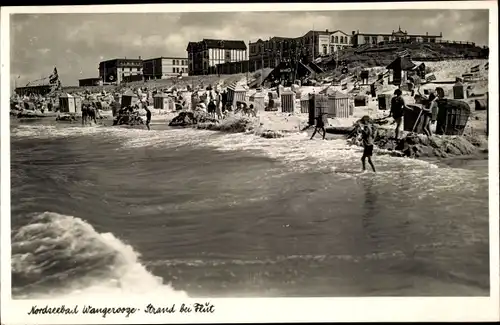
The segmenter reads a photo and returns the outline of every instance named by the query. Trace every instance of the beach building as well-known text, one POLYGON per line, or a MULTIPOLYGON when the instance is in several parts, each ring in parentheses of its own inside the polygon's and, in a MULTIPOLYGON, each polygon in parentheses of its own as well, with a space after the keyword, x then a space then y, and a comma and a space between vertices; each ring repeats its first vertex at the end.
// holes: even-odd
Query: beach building
POLYGON ((120 84, 122 81, 124 76, 142 75, 143 71, 143 61, 140 57, 137 59, 120 58, 99 62, 99 76, 103 83, 112 84, 120 84))
POLYGON ((304 51, 309 61, 311 61, 318 57, 322 56, 331 55, 339 51, 352 46, 351 41, 351 36, 340 30, 329 31, 327 28, 325 31, 319 31, 311 30, 301 37, 301 42, 303 45, 304 51))
POLYGON ((34 85, 36 86, 31 86, 19 87, 15 88, 15 92, 16 94, 21 96, 28 95, 42 95, 42 96, 46 95, 51 92, 53 86, 49 85, 34 85))
POLYGON ((101 78, 95 77, 93 78, 89 78, 79 79, 79 86, 82 87, 94 86, 98 86, 102 85, 103 81, 101 78))
POLYGON ((260 39, 255 42, 249 42, 249 51, 250 71, 254 71, 262 68, 275 68, 282 61, 290 61, 307 58, 307 61, 312 61, 316 58, 322 56, 331 55, 339 51, 351 46, 351 36, 340 30, 336 30, 330 31, 327 29, 323 31, 311 30, 302 36, 293 38, 285 37, 273 37, 268 40, 264 40, 260 39))
POLYGON ((436 43, 442 40, 442 32, 438 35, 429 35, 428 31, 425 35, 419 34, 410 34, 406 31, 401 30, 400 25, 397 31, 393 30, 392 33, 367 33, 356 31, 352 31, 351 42, 352 42, 352 46, 356 47, 367 44, 377 44, 381 42, 409 42, 418 43, 416 42, 425 43, 436 43))
POLYGON ((247 47, 244 41, 240 40, 227 40, 203 39, 202 41, 196 42, 189 42, 187 47, 188 57, 188 71, 189 75, 202 75, 215 74, 217 73, 216 68, 217 64, 243 61, 247 59, 247 47))
POLYGON ((250 71, 255 71, 264 68, 274 68, 279 65, 280 62, 294 55, 294 49, 299 48, 299 39, 295 38, 279 37, 273 37, 266 40, 259 39, 255 42, 249 42, 249 61, 250 71))
POLYGON ((188 74, 188 57, 161 57, 148 59, 143 61, 143 72, 145 80, 164 79, 180 76, 188 74))

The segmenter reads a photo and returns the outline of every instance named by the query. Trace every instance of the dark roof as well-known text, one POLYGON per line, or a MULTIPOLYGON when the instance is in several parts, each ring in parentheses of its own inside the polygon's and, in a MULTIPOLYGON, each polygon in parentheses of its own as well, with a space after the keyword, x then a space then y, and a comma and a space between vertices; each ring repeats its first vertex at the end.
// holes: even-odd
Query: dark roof
POLYGON ((317 73, 324 73, 324 70, 318 66, 318 65, 313 62, 309 62, 307 66, 312 70, 317 73))
MULTIPOLYGON (((397 32, 393 33, 369 33, 357 32, 352 36, 394 36, 398 34, 397 32)), ((403 34, 407 37, 425 37, 436 38, 440 38, 443 36, 437 35, 428 35, 410 34, 403 34)))
POLYGON ((271 40, 272 41, 276 41, 291 40, 296 40, 296 38, 287 37, 283 37, 275 36, 276 37, 272 37, 271 40))
POLYGON ((116 59, 112 59, 99 62, 102 63, 107 63, 117 61, 133 62, 140 61, 144 61, 140 58, 134 58, 130 59, 126 58, 114 58, 116 59))
POLYGON ((305 34, 303 35, 305 36, 309 34, 314 33, 316 35, 321 35, 330 34, 330 32, 326 32, 325 30, 320 31, 310 30, 305 34))
POLYGON ((189 58, 187 57, 182 57, 166 56, 162 56, 160 57, 152 58, 148 59, 144 59, 143 62, 148 61, 163 59, 177 59, 186 60, 189 58))
POLYGON ((247 50, 247 47, 244 41, 240 40, 223 40, 207 39, 203 39, 203 42, 205 42, 208 48, 221 48, 230 49, 247 50))
POLYGON ((415 64, 407 57, 398 57, 391 63, 385 68, 393 70, 396 69, 400 69, 404 71, 411 70, 415 67, 415 64))
POLYGON ((208 39, 203 39, 202 41, 198 42, 189 42, 186 50, 189 51, 191 47, 195 48, 199 47, 203 47, 204 44, 208 48, 231 49, 240 50, 247 50, 247 47, 244 41, 240 40, 228 40, 208 39))

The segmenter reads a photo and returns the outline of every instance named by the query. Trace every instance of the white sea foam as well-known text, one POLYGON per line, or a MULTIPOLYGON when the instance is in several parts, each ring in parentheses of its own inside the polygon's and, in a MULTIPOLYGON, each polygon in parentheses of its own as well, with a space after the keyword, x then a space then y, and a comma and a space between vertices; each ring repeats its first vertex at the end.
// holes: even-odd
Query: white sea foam
POLYGON ((460 188, 471 190, 477 189, 478 184, 469 182, 478 177, 476 172, 457 168, 452 169, 440 168, 431 162, 415 159, 385 155, 377 155, 377 149, 373 160, 378 170, 376 175, 360 173, 362 148, 348 145, 343 139, 323 141, 319 139, 309 140, 307 133, 295 133, 283 138, 266 139, 252 134, 244 133, 225 134, 207 130, 185 129, 151 130, 131 129, 116 127, 61 127, 32 125, 28 126, 22 125, 12 130, 12 134, 17 137, 56 138, 62 138, 70 136, 97 136, 101 139, 108 138, 119 139, 122 143, 121 148, 126 149, 149 147, 171 149, 183 146, 200 147, 210 147, 219 151, 246 151, 257 152, 286 164, 289 171, 304 172, 315 170, 334 173, 344 177, 353 178, 375 177, 378 181, 392 183, 397 186, 402 182, 410 182, 416 187, 420 187, 429 194, 460 188))
POLYGON ((38 298, 43 299, 67 297, 72 299, 100 295, 114 297, 118 294, 135 295, 161 295, 165 297, 187 297, 186 292, 174 290, 170 285, 163 283, 162 279, 152 274, 142 265, 138 254, 131 246, 124 243, 111 233, 99 233, 89 224, 80 218, 49 212, 45 212, 34 217, 31 223, 19 229, 13 236, 12 242, 13 250, 12 262, 13 272, 27 277, 40 275, 43 277, 37 282, 43 282, 48 280, 42 273, 48 268, 55 267, 58 271, 49 275, 69 285, 45 291, 39 291, 34 294, 29 294, 29 298, 38 298), (71 257, 78 270, 73 270, 70 265, 64 264, 67 257, 71 257), (77 277, 69 281, 74 271, 87 271, 82 277, 77 277), (38 247, 34 254, 30 252, 33 247, 38 247), (101 268, 98 276, 95 272, 95 268, 101 268))

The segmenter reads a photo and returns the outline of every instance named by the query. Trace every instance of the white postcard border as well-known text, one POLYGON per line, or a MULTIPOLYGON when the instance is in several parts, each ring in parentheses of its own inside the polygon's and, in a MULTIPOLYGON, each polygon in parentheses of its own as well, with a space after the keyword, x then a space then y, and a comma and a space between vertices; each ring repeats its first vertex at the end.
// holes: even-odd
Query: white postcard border
POLYGON ((498 159, 498 100, 498 8, 495 1, 445 1, 439 2, 360 3, 350 4, 227 4, 127 5, 38 7, 1 7, 1 101, 2 107, 0 119, 1 141, 1 266, 1 318, 3 324, 42 324, 165 323, 268 322, 314 322, 347 321, 484 321, 499 320, 499 242, 498 197, 499 190, 498 159), (89 302, 11 300, 10 290, 4 290, 11 287, 10 270, 10 121, 8 110, 10 91, 10 36, 9 15, 15 13, 57 13, 154 12, 291 11, 422 9, 451 9, 490 9, 490 26, 489 35, 490 57, 489 84, 490 118, 489 158, 490 257, 490 297, 454 298, 395 298, 282 298, 182 299, 165 297, 162 301, 147 300, 143 297, 114 297, 111 304, 109 297, 95 297, 89 302), (98 315, 78 315, 74 316, 60 315, 39 315, 35 317, 26 314, 34 304, 41 306, 48 304, 55 306, 62 304, 69 306, 76 303, 100 305, 110 307, 124 305, 141 308, 141 311, 129 317, 108 315, 105 319, 98 315), (209 302, 216 306, 213 314, 195 314, 146 315, 142 311, 149 302, 160 306, 209 302))

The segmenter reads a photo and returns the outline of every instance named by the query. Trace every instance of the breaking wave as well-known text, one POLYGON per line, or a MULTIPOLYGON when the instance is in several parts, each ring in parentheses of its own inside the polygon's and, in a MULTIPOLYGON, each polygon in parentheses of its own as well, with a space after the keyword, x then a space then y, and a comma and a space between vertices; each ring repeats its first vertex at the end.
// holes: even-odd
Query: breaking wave
POLYGON ((12 280, 13 296, 17 298, 45 298, 71 296, 92 296, 96 294, 112 295, 121 294, 148 295, 160 294, 166 297, 188 297, 184 291, 177 291, 168 284, 164 284, 162 279, 150 273, 141 263, 138 253, 130 246, 122 242, 111 233, 98 233, 90 224, 79 218, 51 212, 32 215, 29 223, 12 232, 12 280))

